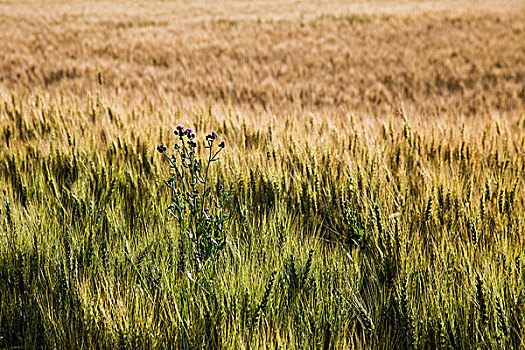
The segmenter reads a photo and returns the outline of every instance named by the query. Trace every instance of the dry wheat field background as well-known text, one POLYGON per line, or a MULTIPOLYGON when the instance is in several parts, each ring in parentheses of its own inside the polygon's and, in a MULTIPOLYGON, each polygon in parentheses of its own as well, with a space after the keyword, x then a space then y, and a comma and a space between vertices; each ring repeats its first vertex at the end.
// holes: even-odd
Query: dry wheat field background
POLYGON ((517 349, 525 347, 525 1, 306 0, 288 1, 0 1, 0 10, 0 348, 124 348, 427 349, 517 349))

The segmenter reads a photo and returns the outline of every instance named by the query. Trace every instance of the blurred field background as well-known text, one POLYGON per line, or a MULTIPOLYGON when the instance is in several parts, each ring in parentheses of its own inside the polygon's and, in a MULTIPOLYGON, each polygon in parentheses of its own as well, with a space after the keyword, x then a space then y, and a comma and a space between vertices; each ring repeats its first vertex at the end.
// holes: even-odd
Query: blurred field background
POLYGON ((294 108, 303 112, 313 109, 345 109, 374 112, 388 110, 388 102, 396 95, 420 113, 431 115, 446 113, 465 114, 523 109, 525 65, 523 59, 524 26, 523 21, 524 5, 522 1, 477 2, 463 1, 391 1, 354 2, 292 1, 279 4, 271 1, 239 2, 221 1, 212 4, 197 1, 177 2, 37 2, 1 2, 1 39, 3 44, 3 58, 0 68, 0 82, 4 90, 31 93, 66 94, 85 99, 86 94, 98 90, 97 73, 104 73, 104 92, 124 103, 140 104, 149 100, 169 106, 213 101, 219 104, 279 110, 294 108))
POLYGON ((123 1, 0 1, 0 196, 0 348, 320 348, 327 349, 350 348, 520 348, 525 346, 524 308, 525 140, 525 2, 503 1, 123 1), (194 128, 200 139, 214 128, 227 145, 211 177, 232 191, 227 243, 201 289, 188 277, 192 258, 190 244, 165 211, 170 196, 164 184, 170 170, 155 150, 156 144, 174 145, 173 129, 180 124, 194 128), (352 221, 345 220, 344 200, 353 203, 352 221))

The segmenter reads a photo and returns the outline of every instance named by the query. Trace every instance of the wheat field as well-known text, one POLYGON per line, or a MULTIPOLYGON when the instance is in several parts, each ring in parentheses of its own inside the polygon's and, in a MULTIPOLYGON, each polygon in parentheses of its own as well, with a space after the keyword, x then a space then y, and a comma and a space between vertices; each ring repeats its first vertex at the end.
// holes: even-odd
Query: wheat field
POLYGON ((517 349, 525 347, 525 5, 524 1, 417 1, 413 0, 291 1, 7 1, 0 3, 0 348, 124 348, 427 349, 517 349), (207 172, 208 146, 220 151, 207 172))

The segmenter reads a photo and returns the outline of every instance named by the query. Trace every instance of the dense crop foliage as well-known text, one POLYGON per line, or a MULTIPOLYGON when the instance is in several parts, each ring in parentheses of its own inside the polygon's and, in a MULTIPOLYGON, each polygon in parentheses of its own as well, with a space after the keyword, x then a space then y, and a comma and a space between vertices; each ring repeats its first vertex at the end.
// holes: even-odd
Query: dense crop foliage
MULTIPOLYGON (((84 67, 72 58, 65 61, 74 66, 76 74, 64 72, 49 80, 48 63, 36 54, 37 68, 31 69, 24 48, 36 45, 29 34, 6 50, 14 62, 0 62, 0 133, 0 348, 317 348, 328 349, 351 348, 520 348, 525 346, 525 129, 523 73, 523 14, 492 10, 479 15, 438 13, 399 18, 395 8, 386 14, 332 15, 292 16, 277 22, 249 19, 229 22, 204 19, 188 30, 195 40, 171 43, 182 51, 159 55, 164 43, 148 27, 160 29, 160 38, 183 37, 165 22, 151 22, 156 10, 146 6, 142 20, 105 22, 109 10, 79 18, 77 3, 57 5, 59 17, 38 18, 48 26, 41 35, 58 41, 56 54, 100 59, 98 67, 84 67), (123 35, 100 52, 101 31, 90 20, 123 35), (137 24, 151 40, 136 56, 126 53, 137 49, 137 24), (446 33, 461 33, 478 33, 461 45, 446 33), (395 45, 401 29, 417 41, 395 45), (193 79, 168 85, 174 71, 193 79), (408 57, 407 70, 396 70, 396 56, 408 57), (111 60, 126 62, 129 75, 117 71, 111 60), (283 33, 299 42, 277 48, 283 33), (358 56, 346 56, 341 49, 353 43, 358 56), (223 32, 225 56, 213 40, 223 32), (493 30, 506 40, 498 41, 481 29, 493 30), (64 33, 86 35, 81 44, 64 33), (380 35, 391 35, 391 40, 381 49, 380 35), (181 52, 194 55, 191 61, 180 59, 181 52), (15 67, 26 70, 17 81, 15 67), (455 46, 453 56, 442 42, 455 46), (303 52, 309 46, 319 57, 303 52), (150 62, 150 55, 166 60, 150 62), (256 50, 269 48, 266 57, 256 50)), ((6 24, 22 16, 24 7, 2 12, 6 24)), ((21 26, 20 32, 34 34, 32 26, 21 26)), ((25 20, 38 20, 29 13, 25 20)))
MULTIPOLYGON (((3 345, 66 347, 96 342, 106 346, 223 346, 264 347, 276 344, 288 347, 391 346, 432 346, 439 344, 455 347, 521 345, 524 273, 522 269, 525 203, 523 195, 525 120, 475 120, 477 126, 416 128, 403 114, 369 128, 344 117, 333 127, 322 117, 311 117, 311 125, 295 125, 300 139, 266 125, 239 126, 243 123, 198 111, 189 116, 203 131, 216 124, 230 146, 210 174, 213 183, 223 182, 231 193, 225 246, 213 260, 201 282, 191 273, 193 250, 174 219, 165 211, 170 199, 162 179, 168 175, 161 155, 131 128, 126 131, 118 127, 132 122, 136 112, 116 113, 103 101, 83 103, 42 101, 24 102, 13 99, 2 101, 2 136, 10 146, 2 151, 0 173, 3 189, 0 275, 1 301, 1 341, 3 345), (76 122, 91 136, 82 138, 76 122), (61 115, 65 109, 74 119, 61 115)), ((158 131, 171 147, 177 141, 171 130, 163 127, 158 131)), ((294 123, 288 117, 282 123, 294 123)))

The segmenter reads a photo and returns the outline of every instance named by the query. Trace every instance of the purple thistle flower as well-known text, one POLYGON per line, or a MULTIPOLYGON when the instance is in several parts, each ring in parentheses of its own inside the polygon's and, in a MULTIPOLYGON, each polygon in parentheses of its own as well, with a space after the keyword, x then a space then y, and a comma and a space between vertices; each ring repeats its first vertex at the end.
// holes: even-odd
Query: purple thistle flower
POLYGON ((185 132, 187 136, 190 136, 193 132, 194 131, 190 128, 187 128, 185 132))
POLYGON ((214 140, 215 139, 218 137, 217 133, 213 130, 211 132, 211 136, 214 140))

